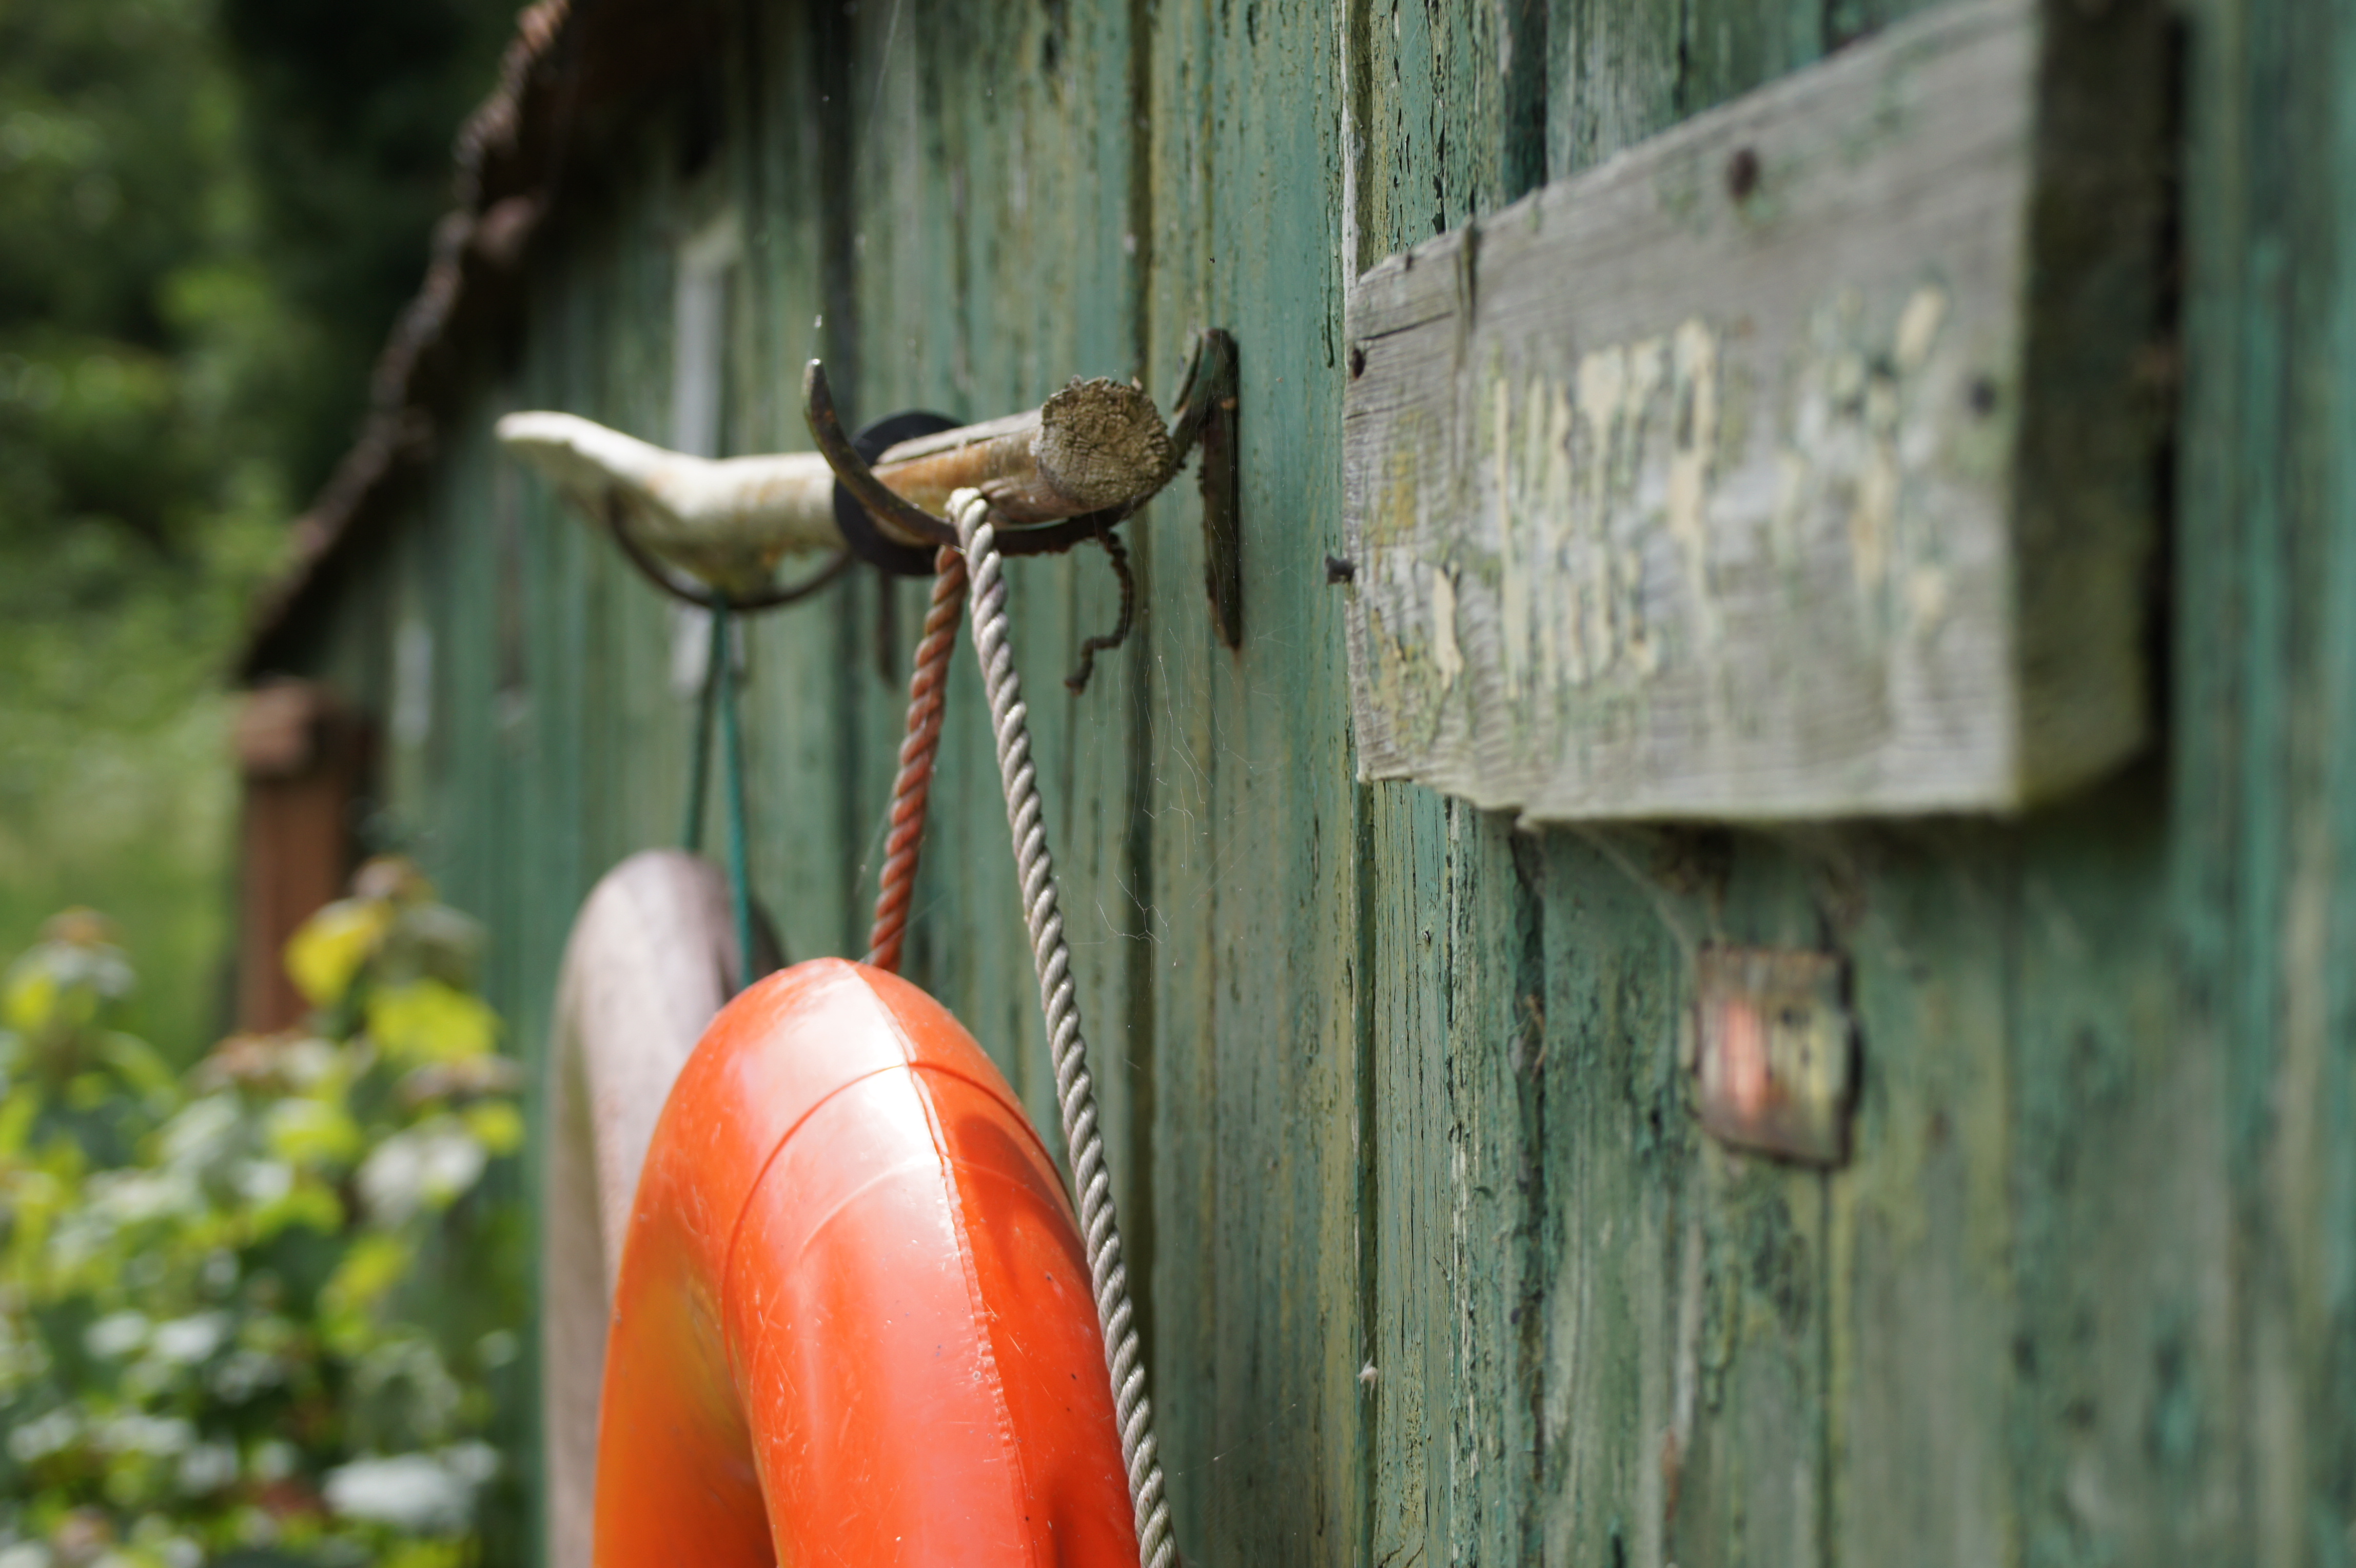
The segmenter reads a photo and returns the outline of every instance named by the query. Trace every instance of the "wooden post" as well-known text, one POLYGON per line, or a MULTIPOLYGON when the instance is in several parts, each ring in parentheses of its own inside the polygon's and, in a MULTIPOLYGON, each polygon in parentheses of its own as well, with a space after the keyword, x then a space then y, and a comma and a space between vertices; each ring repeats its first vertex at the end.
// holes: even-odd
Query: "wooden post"
POLYGON ((323 684, 289 681, 264 685, 248 695, 234 726, 233 744, 242 779, 236 1020, 241 1031, 268 1032, 294 1026, 305 1017, 308 1004, 287 975, 282 958, 285 943, 305 918, 342 894, 356 856, 350 813, 360 789, 364 732, 323 684))

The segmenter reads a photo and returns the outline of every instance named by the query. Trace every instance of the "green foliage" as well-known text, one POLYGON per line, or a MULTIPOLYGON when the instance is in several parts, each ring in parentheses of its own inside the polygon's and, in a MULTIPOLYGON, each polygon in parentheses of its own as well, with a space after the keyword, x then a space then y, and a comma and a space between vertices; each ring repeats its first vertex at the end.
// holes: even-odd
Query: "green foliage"
POLYGON ((364 867, 353 897, 322 911, 289 943, 289 966, 317 1009, 310 1030, 229 1039, 180 1078, 114 1022, 133 974, 102 920, 84 910, 59 917, 0 983, 0 1564, 179 1568, 226 1559, 461 1568, 485 1560, 483 1520, 513 1509, 515 1487, 493 1444, 516 1402, 511 1383, 526 1289, 517 1263, 522 1217, 497 1167, 521 1144, 514 1063, 496 1053, 498 1023, 470 988, 480 936, 402 862, 364 867))
POLYGON ((0 0, 0 951, 26 941, 42 915, 70 900, 116 909, 170 1014, 129 1013, 168 1059, 187 1061, 219 1027, 232 789, 224 751, 228 704, 218 693, 254 589, 276 564, 289 515, 316 489, 358 428, 371 356, 423 272, 429 225, 448 199, 450 135, 485 90, 514 9, 509 0, 0 0))
POLYGON ((167 993, 199 1004, 182 1020, 147 1019, 166 1050, 185 1060, 211 1022, 209 954, 222 946, 220 869, 231 799, 220 754, 224 704, 211 694, 249 590, 271 564, 289 489, 267 435, 267 387, 294 374, 306 335, 300 322, 275 321, 249 242, 254 201, 237 166, 237 102, 202 5, 183 0, 102 0, 68 5, 0 0, 0 935, 21 943, 39 913, 70 898, 100 898, 123 910, 167 993))
POLYGON ((357 927, 316 1000, 316 1034, 229 1043, 177 1076, 220 1026, 232 797, 220 681, 290 515, 354 433, 373 349, 422 271, 428 224, 447 198, 448 137, 489 76, 512 7, 497 0, 358 0, 324 7, 231 0, 0 0, 0 944, 22 942, 40 911, 93 897, 121 910, 153 984, 145 989, 94 917, 61 917, 0 983, 0 1568, 103 1560, 169 1563, 237 1549, 430 1568, 477 1556, 481 1530, 458 1517, 483 1488, 486 1464, 521 1299, 514 1181, 497 1166, 519 1133, 491 1016, 470 992, 472 927, 385 870, 335 918, 357 927), (440 1509, 416 1530, 368 1521, 405 1497, 440 1509))
POLYGON ((450 203, 450 145, 460 122, 492 85, 492 64, 512 30, 515 0, 376 0, 320 5, 316 0, 220 0, 218 26, 247 108, 242 157, 257 189, 263 256, 276 297, 317 323, 318 406, 283 409, 288 461, 308 484, 323 474, 345 446, 368 372, 394 308, 419 285, 427 231, 450 203))

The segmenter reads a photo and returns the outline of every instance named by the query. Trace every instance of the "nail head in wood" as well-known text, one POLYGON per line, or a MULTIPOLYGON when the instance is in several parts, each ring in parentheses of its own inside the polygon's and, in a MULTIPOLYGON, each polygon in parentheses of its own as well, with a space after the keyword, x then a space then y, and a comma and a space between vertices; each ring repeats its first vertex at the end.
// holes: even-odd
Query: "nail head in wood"
POLYGON ((1205 328, 1196 333, 1177 399, 1171 433, 1174 462, 1194 455, 1203 509, 1205 588, 1220 639, 1230 650, 1239 649, 1243 635, 1243 613, 1238 411, 1240 388, 1238 345, 1224 328, 1205 328))
POLYGON ((1761 175, 1760 158, 1753 148, 1745 146, 1737 150, 1729 160, 1727 166, 1727 187, 1730 198, 1738 203, 1749 199, 1757 189, 1761 175))

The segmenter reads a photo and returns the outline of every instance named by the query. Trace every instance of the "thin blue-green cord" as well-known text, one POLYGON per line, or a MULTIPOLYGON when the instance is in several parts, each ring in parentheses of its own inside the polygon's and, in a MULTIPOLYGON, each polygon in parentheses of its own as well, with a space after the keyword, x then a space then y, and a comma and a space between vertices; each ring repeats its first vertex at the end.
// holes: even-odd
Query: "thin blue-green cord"
POLYGON ((717 685, 722 663, 728 656, 726 626, 723 613, 711 613, 706 663, 698 700, 698 714, 692 746, 691 774, 683 841, 684 847, 691 853, 701 852, 705 805, 709 788, 709 767, 717 685))
POLYGON ((733 646, 728 638, 728 610, 723 607, 714 609, 714 650, 719 661, 715 679, 723 746, 723 765, 728 808, 729 865, 734 908, 739 947, 741 984, 748 987, 758 976, 755 971, 745 823, 745 800, 737 693, 733 646))

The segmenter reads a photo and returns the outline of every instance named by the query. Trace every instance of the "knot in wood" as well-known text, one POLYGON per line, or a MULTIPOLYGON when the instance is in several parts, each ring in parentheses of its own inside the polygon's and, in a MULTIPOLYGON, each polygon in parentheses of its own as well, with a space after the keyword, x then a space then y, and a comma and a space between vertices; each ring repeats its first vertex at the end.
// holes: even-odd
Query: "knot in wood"
POLYGON ((1153 400, 1141 389, 1102 378, 1072 382, 1048 399, 1043 407, 1033 455, 1043 475, 1060 492, 1090 510, 1130 506, 1151 495, 1168 480, 1177 463, 1174 449, 1153 400))

